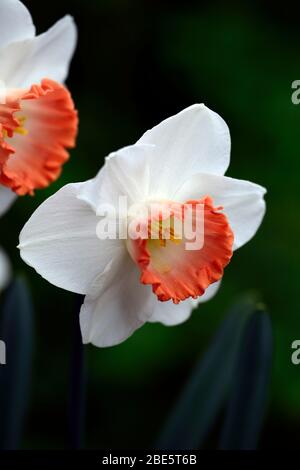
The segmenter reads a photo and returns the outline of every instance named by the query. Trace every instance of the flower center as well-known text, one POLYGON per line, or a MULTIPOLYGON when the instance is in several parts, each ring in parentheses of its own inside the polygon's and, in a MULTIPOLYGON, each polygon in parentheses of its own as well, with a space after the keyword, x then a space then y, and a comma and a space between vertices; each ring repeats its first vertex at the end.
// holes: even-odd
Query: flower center
POLYGON ((25 128, 26 116, 22 116, 18 118, 19 123, 20 123, 19 127, 18 127, 15 129, 14 130, 15 133, 25 136, 27 135, 29 131, 25 128))
POLYGON ((150 284, 154 292, 160 301, 167 301, 172 299, 175 304, 190 297, 194 298, 203 295, 208 286, 222 277, 224 268, 229 262, 232 256, 233 234, 225 215, 219 211, 223 208, 214 208, 212 199, 208 196, 200 200, 167 207, 172 212, 151 216, 145 221, 141 221, 137 225, 138 229, 146 226, 147 230, 141 231, 144 235, 134 237, 129 240, 127 244, 130 255, 141 271, 140 281, 144 284, 150 284))
POLYGON ((178 244, 182 242, 182 237, 180 233, 175 231, 175 226, 174 215, 171 216, 163 220, 150 220, 148 224, 148 246, 150 250, 151 246, 154 250, 157 247, 166 247, 168 241, 178 244))

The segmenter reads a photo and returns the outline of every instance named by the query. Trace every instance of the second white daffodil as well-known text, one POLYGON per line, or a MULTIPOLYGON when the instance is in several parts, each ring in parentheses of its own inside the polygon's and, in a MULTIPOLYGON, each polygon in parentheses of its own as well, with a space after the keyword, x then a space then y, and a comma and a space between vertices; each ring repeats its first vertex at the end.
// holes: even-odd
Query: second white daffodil
POLYGON ((36 36, 33 21, 27 8, 18 0, 1 0, 0 5, 0 215, 5 212, 18 195, 33 194, 36 189, 46 187, 60 175, 62 166, 68 159, 68 149, 74 147, 76 139, 78 118, 71 95, 63 84, 67 76, 69 65, 75 49, 77 37, 76 27, 72 17, 68 16, 64 17, 45 33, 36 36))

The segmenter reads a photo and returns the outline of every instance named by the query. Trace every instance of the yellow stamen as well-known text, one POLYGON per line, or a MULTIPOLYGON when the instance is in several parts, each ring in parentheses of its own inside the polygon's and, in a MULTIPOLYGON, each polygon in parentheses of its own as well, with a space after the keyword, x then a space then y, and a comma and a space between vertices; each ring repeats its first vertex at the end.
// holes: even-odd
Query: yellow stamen
POLYGON ((169 240, 176 244, 180 244, 182 240, 176 234, 174 228, 174 220, 172 217, 171 219, 159 220, 152 220, 150 226, 149 234, 149 238, 154 241, 157 240, 158 244, 162 247, 166 247, 167 240, 169 240))
POLYGON ((19 118, 18 119, 20 123, 20 126, 15 129, 14 132, 18 133, 18 134, 26 136, 28 134, 28 130, 24 127, 24 125, 26 121, 26 117, 24 116, 23 116, 19 118))
MULTIPOLYGON (((16 133, 25 136, 27 135, 29 131, 24 127, 24 125, 26 121, 26 117, 25 116, 21 116, 23 117, 18 118, 18 120, 20 124, 18 127, 13 130, 13 133, 16 133)), ((2 134, 4 139, 8 138, 8 132, 6 129, 2 129, 2 134)))

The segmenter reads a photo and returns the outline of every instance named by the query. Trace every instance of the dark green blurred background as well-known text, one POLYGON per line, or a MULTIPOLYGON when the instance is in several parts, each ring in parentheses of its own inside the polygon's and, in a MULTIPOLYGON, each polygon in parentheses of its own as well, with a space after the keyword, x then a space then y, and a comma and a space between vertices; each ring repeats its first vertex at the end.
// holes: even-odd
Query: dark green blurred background
POLYGON ((107 350, 86 346, 88 368, 86 447, 149 447, 155 439, 193 366, 207 346, 229 305, 243 292, 255 291, 266 305, 272 320, 275 339, 275 355, 269 406, 260 447, 299 447, 300 427, 300 368, 291 363, 291 342, 300 338, 299 283, 299 225, 300 107, 291 103, 291 82, 300 78, 300 49, 299 14, 293 5, 276 6, 271 2, 223 2, 136 0, 65 0, 45 2, 23 1, 30 8, 39 33, 45 30, 67 12, 74 16, 79 28, 79 43, 68 82, 80 113, 80 129, 78 145, 59 180, 47 190, 38 192, 35 198, 26 197, 19 200, 3 220, 1 242, 12 257, 15 270, 26 276, 34 297, 36 338, 30 409, 25 429, 23 448, 65 448, 68 429, 68 404, 73 321, 77 302, 75 296, 51 286, 20 261, 16 247, 20 230, 33 211, 44 199, 66 183, 85 180, 94 176, 108 153, 136 141, 143 132, 165 118, 196 102, 203 102, 227 120, 232 136, 232 161, 228 175, 253 181, 267 187, 267 215, 256 237, 236 253, 225 273, 222 287, 216 298, 200 307, 184 325, 170 328, 148 324, 122 345, 107 350))

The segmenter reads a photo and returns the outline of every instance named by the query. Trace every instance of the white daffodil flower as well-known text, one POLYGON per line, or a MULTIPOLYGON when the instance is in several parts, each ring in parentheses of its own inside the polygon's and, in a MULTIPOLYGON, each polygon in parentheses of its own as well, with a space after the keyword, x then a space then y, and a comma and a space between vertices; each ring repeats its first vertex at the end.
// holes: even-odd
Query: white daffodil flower
POLYGON ((264 188, 256 184, 223 176, 228 167, 230 159, 230 137, 228 127, 220 116, 200 103, 186 109, 145 133, 137 143, 111 154, 97 176, 88 182, 67 185, 41 205, 26 224, 20 235, 21 258, 54 285, 73 292, 86 295, 80 316, 83 341, 101 347, 119 344, 146 322, 161 322, 167 325, 179 324, 187 319, 196 305, 211 298, 216 292, 225 267, 230 260, 233 251, 249 241, 257 230, 265 213, 264 188), (189 219, 184 215, 186 206, 190 209, 194 238, 200 240, 199 246, 189 248, 190 236, 178 231, 178 223, 189 219), (161 212, 149 215, 139 211, 139 207, 148 208, 159 207, 161 212), (112 223, 117 216, 116 231, 112 223), (129 207, 124 209, 124 197, 129 207), (105 233, 104 222, 109 229, 105 233), (202 222, 198 225, 197 214, 202 222), (143 229, 146 236, 141 235, 143 229))
POLYGON ((77 40, 76 26, 71 16, 65 16, 45 33, 36 36, 34 25, 28 9, 18 0, 0 0, 0 215, 6 211, 18 195, 33 193, 35 189, 44 187, 57 178, 60 173, 61 167, 68 157, 66 149, 74 146, 77 129, 77 115, 69 92, 62 84, 66 78, 77 40))
POLYGON ((8 258, 4 251, 3 251, 1 247, 0 248, 0 292, 6 288, 11 278, 11 266, 8 258))

